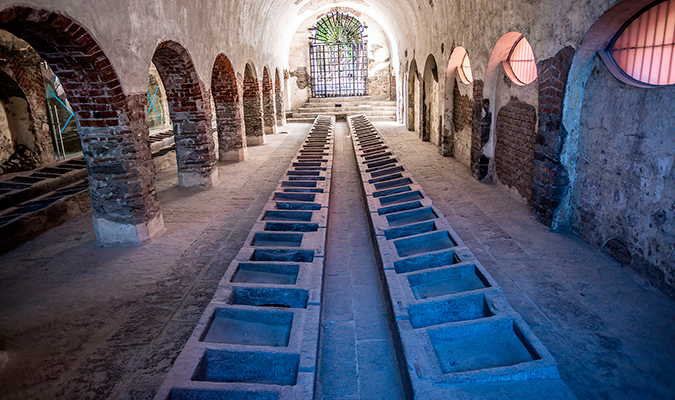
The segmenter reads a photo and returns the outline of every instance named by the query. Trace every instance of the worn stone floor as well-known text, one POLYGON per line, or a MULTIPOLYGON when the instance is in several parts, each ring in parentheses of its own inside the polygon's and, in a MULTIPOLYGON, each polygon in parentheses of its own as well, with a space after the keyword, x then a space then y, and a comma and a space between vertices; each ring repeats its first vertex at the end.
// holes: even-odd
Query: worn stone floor
POLYGON ((95 246, 91 213, 84 214, 0 257, 0 330, 10 362, 0 373, 0 398, 4 400, 27 399, 151 399, 192 331, 226 269, 240 248, 267 200, 298 150, 309 128, 310 124, 296 124, 279 129, 289 133, 268 136, 266 146, 249 147, 250 159, 244 162, 219 165, 220 186, 206 191, 188 191, 177 188, 176 168, 158 174, 156 184, 167 232, 163 237, 149 244, 128 248, 99 248, 95 246))
POLYGON ((599 399, 675 399, 675 302, 656 289, 647 281, 572 235, 552 232, 530 216, 527 206, 507 193, 506 189, 497 185, 480 183, 470 176, 468 169, 454 159, 440 156, 433 144, 419 140, 416 132, 409 132, 401 124, 375 123, 385 139, 467 245, 500 285, 513 308, 522 315, 558 362, 562 378, 580 400, 599 399))
MULTIPOLYGON (((157 187, 168 234, 141 247, 104 249, 95 246, 90 214, 83 215, 0 257, 0 350, 6 349, 10 360, 3 370, 0 358, 0 399, 151 399, 211 297, 217 283, 244 240, 265 203, 299 147, 309 125, 289 125, 280 129, 290 134, 268 136, 268 145, 250 148, 250 161, 219 165, 221 185, 205 192, 178 190, 175 169, 158 174, 157 187)), ((502 287, 511 305, 520 313, 558 361, 562 377, 579 399, 674 399, 675 392, 675 303, 631 271, 570 235, 551 232, 531 217, 526 206, 496 185, 478 183, 458 161, 438 155, 434 146, 394 123, 376 123, 384 137, 473 252, 502 287)), ((398 398, 401 394, 393 369, 390 338, 381 311, 385 306, 374 269, 373 253, 368 241, 363 207, 353 157, 343 126, 338 126, 334 185, 327 259, 318 389, 324 398, 398 398)))

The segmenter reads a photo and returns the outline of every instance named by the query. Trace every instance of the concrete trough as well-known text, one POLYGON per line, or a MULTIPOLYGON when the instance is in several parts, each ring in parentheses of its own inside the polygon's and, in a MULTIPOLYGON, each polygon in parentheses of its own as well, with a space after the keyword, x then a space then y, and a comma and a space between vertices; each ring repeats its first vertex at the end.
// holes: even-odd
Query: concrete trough
POLYGON ((473 399, 518 398, 538 399, 542 398, 571 399, 575 398, 560 379, 554 360, 518 314, 508 305, 498 285, 459 238, 443 215, 432 203, 399 162, 364 115, 348 118, 370 218, 397 326, 401 355, 406 361, 406 371, 411 383, 415 398, 424 399, 469 398, 473 399), (510 382, 522 382, 514 386, 510 382))
POLYGON ((226 271, 217 288, 213 298, 154 399, 156 400, 268 399, 285 400, 298 399, 313 400, 321 301, 322 279, 332 163, 332 130, 334 118, 319 116, 316 120, 308 138, 268 201, 241 249, 226 271))

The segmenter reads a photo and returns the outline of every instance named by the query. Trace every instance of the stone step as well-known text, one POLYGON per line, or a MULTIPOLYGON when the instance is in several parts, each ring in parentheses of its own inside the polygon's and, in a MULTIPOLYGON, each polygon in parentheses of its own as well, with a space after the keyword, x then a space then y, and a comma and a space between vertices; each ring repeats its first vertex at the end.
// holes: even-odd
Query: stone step
MULTIPOLYGON (((370 116, 367 118, 371 121, 388 121, 395 122, 396 120, 396 116, 394 115, 390 115, 392 116, 370 116)), ((301 117, 303 118, 287 118, 287 123, 313 123, 315 118, 305 117, 301 117)))
POLYGON ((314 98, 310 98, 308 102, 315 103, 323 103, 358 102, 362 103, 371 101, 371 96, 348 96, 346 97, 332 97, 314 98))
POLYGON ((344 115, 351 116, 356 115, 363 114, 369 117, 384 116, 394 116, 397 114, 394 112, 368 112, 360 111, 356 112, 334 111, 329 112, 315 113, 310 112, 306 113, 292 113, 291 118, 314 118, 319 115, 329 115, 327 116, 344 115))
POLYGON ((377 106, 392 107, 396 107, 396 101, 347 101, 343 102, 339 101, 331 102, 310 102, 305 103, 303 107, 312 108, 316 108, 333 107, 337 104, 339 104, 343 107, 368 106, 377 106))
POLYGON ((396 106, 352 106, 346 107, 342 107, 300 107, 296 112, 304 113, 308 112, 317 113, 332 112, 336 111, 349 112, 364 112, 379 111, 396 113, 396 106))

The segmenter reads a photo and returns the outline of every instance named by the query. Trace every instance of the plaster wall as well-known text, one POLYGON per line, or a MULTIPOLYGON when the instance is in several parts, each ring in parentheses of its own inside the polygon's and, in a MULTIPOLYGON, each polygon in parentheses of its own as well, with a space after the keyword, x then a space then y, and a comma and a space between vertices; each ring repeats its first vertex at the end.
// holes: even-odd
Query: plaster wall
MULTIPOLYGON (((367 27, 364 31, 368 45, 368 64, 369 94, 373 100, 388 100, 391 95, 391 80, 392 56, 389 41, 385 32, 379 24, 370 16, 353 9, 341 9, 341 11, 347 12, 361 21, 367 27)), ((291 73, 290 86, 290 109, 296 110, 307 102, 311 95, 311 74, 309 48, 309 44, 312 33, 310 29, 314 26, 317 20, 330 10, 324 12, 315 13, 300 24, 293 35, 288 56, 289 68, 291 73)))
POLYGON ((9 121, 5 109, 5 104, 6 103, 2 102, 0 108, 0 164, 1 164, 8 160, 10 156, 14 153, 15 149, 11 133, 9 126, 9 121))
POLYGON ((579 129, 577 177, 572 195, 571 230, 593 245, 599 247, 616 238, 630 251, 632 267, 669 286, 666 290, 673 293, 675 285, 675 178, 674 170, 675 158, 675 121, 672 116, 672 100, 675 96, 675 87, 644 89, 626 85, 614 77, 600 59, 596 56, 586 87, 579 129))

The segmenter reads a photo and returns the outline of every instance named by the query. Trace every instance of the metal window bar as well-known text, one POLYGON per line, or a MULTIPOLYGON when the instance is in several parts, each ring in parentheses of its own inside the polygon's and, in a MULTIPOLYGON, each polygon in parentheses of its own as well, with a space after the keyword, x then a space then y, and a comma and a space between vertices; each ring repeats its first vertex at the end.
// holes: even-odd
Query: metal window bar
POLYGON ((364 96, 368 94, 368 77, 367 46, 363 33, 363 25, 355 18, 342 13, 332 13, 319 20, 312 29, 314 33, 310 45, 310 64, 312 79, 312 97, 320 97, 364 96))

